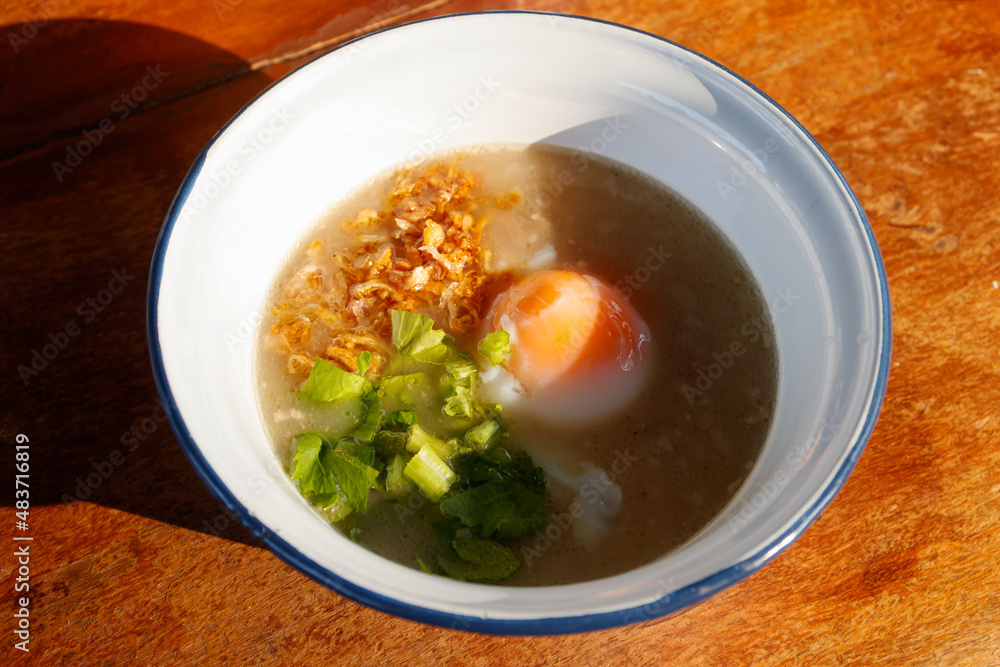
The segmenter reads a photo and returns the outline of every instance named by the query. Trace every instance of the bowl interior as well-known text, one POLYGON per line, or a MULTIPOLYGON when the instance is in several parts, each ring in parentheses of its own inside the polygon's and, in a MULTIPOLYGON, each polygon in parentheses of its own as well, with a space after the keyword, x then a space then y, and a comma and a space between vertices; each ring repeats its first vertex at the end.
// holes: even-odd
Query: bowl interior
POLYGON ((752 86, 710 61, 650 35, 591 20, 527 13, 500 13, 449 17, 387 30, 339 48, 281 80, 245 109, 216 137, 189 175, 166 222, 154 260, 150 300, 150 334, 155 371, 179 437, 202 476, 283 558, 337 590, 383 609, 422 620, 492 631, 537 632, 584 629, 662 615, 747 576, 790 542, 832 497, 857 459, 874 422, 884 389, 888 357, 888 302, 881 262, 863 212, 831 162, 799 125, 752 86), (778 411, 762 457, 735 500, 713 523, 683 547, 649 566, 611 578, 568 586, 528 589, 466 584, 427 575, 379 558, 329 528, 308 507, 279 467, 260 421, 254 394, 253 343, 264 296, 287 254, 329 206, 386 169, 451 148, 499 143, 528 144, 537 142, 581 149, 626 163, 666 183, 706 213, 740 251, 763 289, 776 326, 780 367, 778 411))

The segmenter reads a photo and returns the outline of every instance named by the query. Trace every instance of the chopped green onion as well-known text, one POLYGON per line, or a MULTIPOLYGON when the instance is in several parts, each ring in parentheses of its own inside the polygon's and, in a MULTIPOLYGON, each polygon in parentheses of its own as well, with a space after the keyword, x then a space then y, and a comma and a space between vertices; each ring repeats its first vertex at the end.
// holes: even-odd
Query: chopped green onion
POLYGON ((508 332, 502 330, 488 333, 479 344, 477 349, 482 356, 488 359, 493 366, 498 366, 502 364, 505 358, 512 350, 512 346, 510 342, 510 336, 508 332))
POLYGON ((474 362, 467 360, 459 360, 461 361, 446 362, 445 367, 448 373, 453 376, 456 380, 465 380, 466 378, 475 377, 478 372, 478 368, 474 362))
POLYGON ((478 368, 473 362, 466 360, 450 362, 445 363, 447 373, 441 377, 441 389, 446 401, 442 411, 448 416, 471 418, 476 410, 475 393, 475 383, 478 377, 478 368))
POLYGON ((412 453, 416 453, 425 447, 429 447, 439 456, 443 458, 447 458, 452 456, 457 452, 453 444, 437 438, 418 425, 410 426, 406 449, 412 453))
POLYGON ((432 447, 424 446, 419 451, 407 464, 404 470, 404 475, 426 494, 431 501, 436 502, 446 493, 457 478, 456 474, 451 470, 442 458, 435 453, 432 447))
POLYGON ((335 502, 326 505, 320 504, 320 509, 322 509, 331 522, 336 523, 342 520, 351 514, 353 509, 343 496, 338 496, 335 502))
MULTIPOLYGON (((543 529, 550 521, 544 500, 545 476, 525 452, 510 452, 502 442, 510 438, 498 405, 476 401, 481 365, 456 348, 454 342, 427 315, 392 310, 392 340, 396 353, 390 359, 387 377, 365 378, 372 369, 372 353, 366 350, 357 356, 358 373, 351 373, 319 357, 299 394, 332 409, 334 403, 350 398, 356 424, 339 440, 330 441, 323 433, 305 433, 296 435, 290 473, 303 495, 333 523, 367 511, 370 490, 383 493, 389 502, 399 502, 416 487, 440 508, 444 520, 433 524, 445 550, 438 554, 438 564, 445 574, 460 580, 495 581, 505 579, 520 567, 520 561, 507 543, 543 529), (435 430, 439 437, 417 423, 418 416, 435 430)), ((478 351, 492 365, 500 365, 511 351, 510 336, 502 331, 489 333, 479 344, 478 351)), ((349 522, 351 540, 359 541, 365 519, 349 522)), ((416 558, 422 570, 432 572, 425 562, 416 558)))
POLYGON ((481 452, 487 451, 491 445, 494 437, 500 429, 500 424, 494 420, 487 420, 469 430, 465 436, 465 440, 475 449, 481 452))

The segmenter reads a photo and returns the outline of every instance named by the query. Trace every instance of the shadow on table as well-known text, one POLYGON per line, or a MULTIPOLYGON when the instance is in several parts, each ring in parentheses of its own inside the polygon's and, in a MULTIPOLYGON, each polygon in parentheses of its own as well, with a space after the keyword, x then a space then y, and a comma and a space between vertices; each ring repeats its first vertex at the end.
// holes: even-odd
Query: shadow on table
MULTIPOLYGON (((0 359, 5 397, 0 406, 0 435, 10 444, 22 433, 30 440, 30 507, 85 501, 251 545, 253 538, 207 489, 189 463, 161 415, 150 368, 145 332, 145 297, 150 258, 162 220, 190 164, 213 133, 271 80, 236 56, 207 43, 173 31, 133 23, 86 20, 52 21, 1 27, 6 42, 0 50, 0 195, 4 211, 0 224, 0 359)), ((2 464, 13 480, 14 453, 2 464)), ((14 507, 14 492, 3 503, 14 507)))

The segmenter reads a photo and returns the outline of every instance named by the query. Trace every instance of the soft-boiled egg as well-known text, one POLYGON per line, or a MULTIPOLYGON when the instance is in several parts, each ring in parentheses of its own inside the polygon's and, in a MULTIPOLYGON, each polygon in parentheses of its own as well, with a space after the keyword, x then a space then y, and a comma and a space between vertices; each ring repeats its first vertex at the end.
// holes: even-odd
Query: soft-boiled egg
POLYGON ((493 331, 502 330, 509 332, 512 350, 504 365, 523 390, 526 408, 539 419, 556 424, 593 422, 609 417, 632 402, 645 384, 649 364, 650 332, 645 322, 620 292, 594 276, 570 270, 544 270, 529 274, 497 297, 486 319, 487 326, 493 331))

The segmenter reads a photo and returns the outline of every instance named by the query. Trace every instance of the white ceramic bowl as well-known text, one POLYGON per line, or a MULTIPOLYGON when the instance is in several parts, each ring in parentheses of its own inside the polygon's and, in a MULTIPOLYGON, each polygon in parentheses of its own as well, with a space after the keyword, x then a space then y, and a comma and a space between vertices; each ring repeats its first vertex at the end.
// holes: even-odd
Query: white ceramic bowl
POLYGON ((385 611, 434 624, 498 633, 550 633, 579 631, 639 621, 674 612, 750 575, 791 543, 833 498, 859 457, 875 422, 886 387, 890 350, 890 312, 884 267, 862 209, 830 158, 798 123, 759 90, 714 62, 655 36, 604 22, 545 14, 513 12, 450 16, 384 30, 338 48, 281 79, 242 110, 209 144, 187 175, 164 224, 153 259, 148 302, 148 335, 156 381, 178 438, 208 487, 283 560, 338 592, 385 611), (254 394, 252 341, 262 301, 284 257, 334 200, 393 166, 441 149, 498 142, 554 144, 602 153, 660 179, 706 213, 741 252, 764 290, 776 324, 780 367, 778 409, 765 450, 751 477, 722 515, 687 544, 648 566, 607 579, 557 587, 519 588, 462 583, 422 573, 378 557, 332 530, 308 507, 278 465, 259 418, 254 394))

